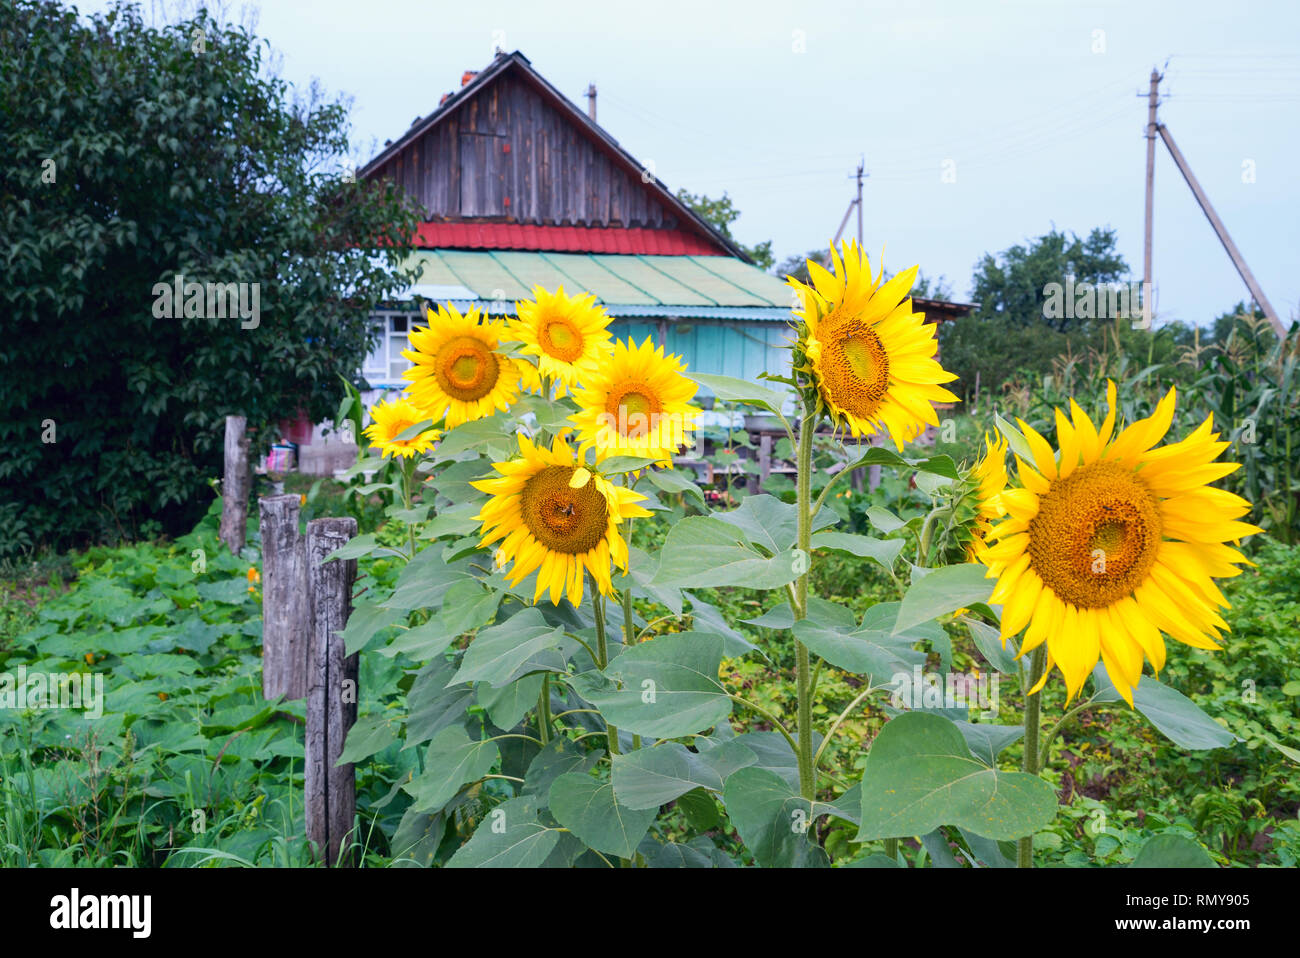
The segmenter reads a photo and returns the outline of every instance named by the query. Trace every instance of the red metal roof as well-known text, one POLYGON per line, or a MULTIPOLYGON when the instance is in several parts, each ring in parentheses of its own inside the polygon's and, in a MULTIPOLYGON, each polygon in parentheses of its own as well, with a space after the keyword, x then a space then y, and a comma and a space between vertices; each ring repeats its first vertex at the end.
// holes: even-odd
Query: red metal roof
POLYGON ((725 255, 724 251, 697 235, 683 231, 640 228, 596 228, 499 223, 425 222, 417 230, 415 244, 421 248, 522 250, 591 253, 673 255, 725 255))

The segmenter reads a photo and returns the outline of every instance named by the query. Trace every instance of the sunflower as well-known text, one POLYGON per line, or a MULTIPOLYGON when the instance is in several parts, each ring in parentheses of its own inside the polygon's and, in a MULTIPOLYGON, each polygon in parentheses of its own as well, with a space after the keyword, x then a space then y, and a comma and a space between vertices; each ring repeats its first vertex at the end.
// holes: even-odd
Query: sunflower
POLYGON ((906 297, 918 273, 915 266, 882 284, 880 275, 873 280, 868 259, 854 241, 845 242, 842 256, 831 246, 833 274, 811 259, 807 264, 812 286, 789 277, 787 282, 801 295, 802 307, 793 312, 802 322, 795 350, 795 367, 812 381, 809 399, 827 411, 833 421, 849 430, 855 438, 887 429, 898 449, 922 432, 926 425, 939 425, 932 403, 959 401, 957 397, 937 384, 957 379, 934 359, 938 346, 934 324, 925 324, 923 314, 912 312, 912 300, 906 297))
POLYGON ((426 451, 440 438, 440 430, 432 429, 421 432, 415 438, 402 440, 397 438, 406 430, 429 417, 422 414, 415 404, 402 396, 391 400, 383 400, 370 408, 372 423, 363 430, 363 434, 371 439, 371 446, 380 450, 383 456, 399 456, 407 458, 426 451))
POLYGON ((553 294, 538 286, 533 287, 534 299, 516 303, 518 318, 507 321, 511 336, 524 344, 521 353, 537 357, 538 364, 535 370, 524 370, 525 387, 533 391, 540 391, 542 377, 549 377, 558 384, 557 395, 563 395, 566 389, 571 391, 576 383, 595 373, 598 364, 609 351, 610 335, 607 328, 610 318, 590 293, 567 296, 562 285, 553 294))
POLYGON ((967 561, 975 561, 986 546, 986 540, 993 521, 1007 513, 1001 501, 1001 495, 1008 481, 1005 459, 1007 441, 1001 437, 991 441, 985 434, 986 454, 971 470, 970 478, 974 482, 975 518, 972 529, 973 537, 968 547, 967 561))
POLYGON ((463 316, 449 303, 428 312, 428 327, 413 327, 409 337, 413 349, 403 350, 402 355, 414 363, 402 375, 413 383, 409 389, 412 400, 426 413, 425 418, 439 419, 445 412, 447 428, 491 415, 496 410, 505 410, 516 400, 521 373, 520 362, 496 351, 506 332, 505 322, 482 319, 474 306, 463 316))
POLYGON ((580 410, 569 418, 577 427, 582 451, 595 447, 598 459, 617 454, 659 459, 663 465, 670 465, 672 457, 689 442, 688 431, 696 429, 700 409, 689 404, 699 386, 682 374, 686 366, 677 355, 668 355, 648 337, 638 348, 632 340, 615 342, 611 358, 574 394, 580 410))
POLYGON ((509 577, 512 587, 537 570, 534 603, 548 590, 551 603, 558 604, 565 592, 576 607, 583 598, 583 570, 589 571, 603 594, 612 595, 611 564, 626 570, 628 550, 618 526, 625 519, 652 515, 636 503, 647 498, 629 489, 618 487, 583 467, 563 434, 554 437, 550 450, 535 445, 523 434, 519 435, 520 457, 493 465, 499 476, 470 483, 491 496, 476 518, 483 522, 483 547, 503 539, 496 553, 499 564, 514 560, 509 577))
POLYGON ((992 544, 979 557, 997 582, 989 601, 1002 604, 1002 640, 1027 626, 1020 654, 1047 642, 1047 669, 1033 692, 1041 688, 1054 664, 1060 668, 1072 700, 1100 658, 1114 686, 1130 704, 1146 658, 1158 674, 1167 654, 1161 632, 1192 647, 1215 650, 1220 631, 1229 629, 1217 610, 1228 604, 1212 579, 1237 575, 1245 557, 1227 544, 1262 530, 1237 519, 1251 509, 1246 499, 1208 485, 1237 469, 1239 464, 1213 461, 1230 443, 1219 442, 1210 417, 1183 440, 1156 447, 1171 426, 1176 392, 1171 388, 1151 417, 1135 422, 1112 439, 1116 415, 1116 387, 1111 381, 1107 389, 1109 411, 1099 430, 1072 399, 1070 420, 1058 409, 1055 416, 1060 461, 1046 440, 1020 420, 1034 463, 1016 458, 1021 488, 1009 488, 999 497, 1009 516, 989 533, 992 544))

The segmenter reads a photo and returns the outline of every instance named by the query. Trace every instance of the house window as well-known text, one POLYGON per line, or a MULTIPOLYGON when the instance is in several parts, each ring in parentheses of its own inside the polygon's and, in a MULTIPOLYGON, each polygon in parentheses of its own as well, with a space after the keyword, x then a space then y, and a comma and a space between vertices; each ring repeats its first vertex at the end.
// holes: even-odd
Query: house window
POLYGON ((374 385, 384 383, 401 384, 403 372, 413 364, 401 354, 403 350, 410 348, 408 337, 408 318, 405 314, 381 313, 374 314, 372 321, 379 338, 378 342, 363 365, 363 376, 374 385))

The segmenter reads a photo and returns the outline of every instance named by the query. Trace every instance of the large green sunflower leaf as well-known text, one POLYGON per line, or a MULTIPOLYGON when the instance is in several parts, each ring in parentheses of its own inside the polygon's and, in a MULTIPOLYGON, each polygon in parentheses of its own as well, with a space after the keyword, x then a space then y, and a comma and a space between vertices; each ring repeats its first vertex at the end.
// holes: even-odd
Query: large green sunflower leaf
POLYGON ((994 585, 993 581, 985 578, 986 568, 980 563, 965 563, 931 570, 922 578, 911 583, 903 599, 893 631, 897 634, 944 614, 988 600, 994 585))
POLYGON ((660 553, 660 564, 652 584, 700 587, 739 585, 757 589, 779 588, 797 579, 804 565, 798 562, 795 550, 785 550, 769 558, 762 555, 751 546, 744 532, 735 525, 715 518, 694 516, 682 519, 670 529, 660 553))
POLYGON ((546 826, 538 818, 538 799, 534 796, 523 796, 505 801, 491 810, 485 817, 469 841, 456 852, 449 861, 447 867, 476 867, 533 868, 541 866, 559 841, 562 833, 559 829, 546 826))
POLYGON ((731 714, 732 701, 717 679, 723 648, 723 637, 711 634, 691 632, 664 635, 625 650, 602 673, 593 671, 574 676, 570 683, 580 696, 599 709, 605 720, 629 732, 657 738, 670 738, 700 732, 726 719, 731 714))
POLYGON ((965 738, 954 723, 938 715, 911 712, 890 720, 871 745, 862 779, 862 819, 857 841, 925 835, 942 825, 954 825, 996 840, 1010 840, 1032 834, 1051 822, 1056 813, 1057 797, 1052 787, 1038 777, 1020 772, 1001 772, 975 759, 965 738))
POLYGON ((657 815, 657 806, 640 809, 631 809, 617 801, 612 782, 598 780, 583 772, 568 772, 555 779, 550 789, 549 807, 558 822, 568 828, 580 839, 595 850, 622 858, 630 858, 657 815))
MULTIPOLYGON (((1236 736, 1216 722, 1192 701, 1176 690, 1148 676, 1144 676, 1133 690, 1133 704, 1158 730, 1178 746, 1191 750, 1206 750, 1229 746, 1236 740, 1236 736)), ((1103 666, 1099 664, 1092 673, 1097 690, 1093 700, 1101 702, 1112 702, 1120 699, 1103 666)))

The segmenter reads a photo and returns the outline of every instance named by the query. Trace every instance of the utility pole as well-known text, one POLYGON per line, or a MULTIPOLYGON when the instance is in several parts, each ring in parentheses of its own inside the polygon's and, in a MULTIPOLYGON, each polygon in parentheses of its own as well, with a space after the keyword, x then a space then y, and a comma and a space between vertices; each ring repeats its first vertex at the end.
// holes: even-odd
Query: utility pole
POLYGON ((856 198, 851 200, 837 231, 833 242, 838 244, 850 216, 856 207, 857 211, 857 238, 860 248, 863 242, 863 216, 862 212, 863 190, 863 181, 866 176, 863 158, 859 164, 855 174, 851 174, 849 178, 856 179, 857 187, 856 198))
POLYGON ((856 198, 857 212, 857 238, 859 247, 861 247, 864 241, 863 232, 863 190, 864 168, 864 158, 860 158, 860 162, 856 172, 857 194, 856 198))
POLYGON ((1286 329, 1247 265, 1185 159, 1176 145, 1168 128, 1157 120, 1158 84, 1164 77, 1153 68, 1150 77, 1148 101, 1145 214, 1143 297, 1144 318, 1149 321, 1149 309, 1152 275, 1153 189, 1155 144, 1156 134, 1160 136, 1255 302, 1264 313, 1280 338, 1286 336, 1286 329))
POLYGON ((1144 264, 1142 298, 1145 323, 1150 326, 1152 285, 1153 184, 1157 125, 1158 85, 1162 78, 1153 66, 1150 78, 1150 88, 1148 96, 1148 122, 1146 130, 1147 147, 1146 154, 1145 211, 1144 238, 1144 264))
POLYGON ((597 121, 597 109, 596 105, 597 99, 597 90, 593 81, 589 85, 586 91, 586 95, 588 100, 588 114, 593 123, 597 121))

